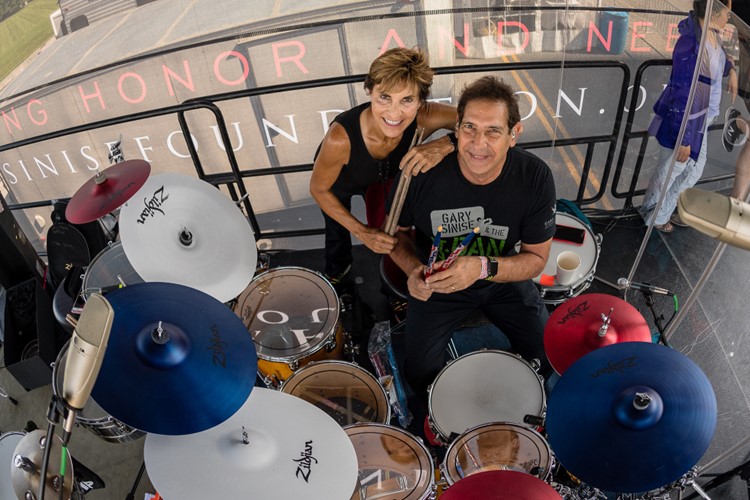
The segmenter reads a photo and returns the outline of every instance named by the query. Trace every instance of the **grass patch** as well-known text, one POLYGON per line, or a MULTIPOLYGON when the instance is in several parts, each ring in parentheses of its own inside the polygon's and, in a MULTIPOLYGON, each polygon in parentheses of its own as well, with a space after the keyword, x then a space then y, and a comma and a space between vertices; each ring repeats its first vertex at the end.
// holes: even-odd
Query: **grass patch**
POLYGON ((59 8, 57 0, 33 0, 28 5, 12 16, 0 23, 0 82, 49 39, 53 34, 49 16, 53 12, 59 8))

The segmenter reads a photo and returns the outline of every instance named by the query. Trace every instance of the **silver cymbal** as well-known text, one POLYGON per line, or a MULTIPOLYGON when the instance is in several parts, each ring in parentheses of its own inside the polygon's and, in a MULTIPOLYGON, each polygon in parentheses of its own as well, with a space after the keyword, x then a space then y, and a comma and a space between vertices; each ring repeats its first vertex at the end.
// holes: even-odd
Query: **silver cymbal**
POLYGON ((330 417, 321 410, 297 397, 264 388, 255 388, 244 405, 231 417, 217 426, 202 432, 181 436, 147 435, 144 450, 145 463, 150 478, 155 487, 166 499, 203 500, 207 498, 303 498, 307 500, 349 499, 356 488, 358 471, 357 458, 354 448, 345 431, 330 417))
MULTIPOLYGON (((19 499, 25 498, 26 491, 31 492, 35 498, 39 494, 41 473, 44 450, 43 444, 46 433, 42 430, 36 430, 25 435, 18 443, 14 452, 13 462, 11 466, 11 479, 16 495, 19 499)), ((57 499, 59 495, 59 480, 62 449, 60 438, 55 437, 50 453, 49 463, 45 483, 45 498, 57 499)), ((66 500, 70 499, 73 485, 73 468, 71 456, 66 454, 66 470, 64 480, 63 498, 66 500)))
POLYGON ((134 196, 121 208, 119 221, 122 244, 126 255, 135 270, 147 282, 157 281, 180 284, 200 290, 223 302, 233 299, 245 289, 256 271, 257 250, 251 226, 236 205, 217 189, 205 182, 188 176, 170 173, 151 176, 134 196))

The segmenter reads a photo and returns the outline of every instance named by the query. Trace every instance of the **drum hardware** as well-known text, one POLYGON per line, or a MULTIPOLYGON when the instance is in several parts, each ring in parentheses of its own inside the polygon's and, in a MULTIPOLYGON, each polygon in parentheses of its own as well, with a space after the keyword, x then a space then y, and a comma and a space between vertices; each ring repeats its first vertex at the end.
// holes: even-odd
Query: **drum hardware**
POLYGON ((18 499, 37 499, 36 493, 40 492, 47 497, 56 499, 61 496, 66 500, 70 498, 74 488, 72 457, 68 454, 65 455, 65 473, 59 474, 63 455, 62 448, 62 441, 52 433, 45 437, 45 431, 35 430, 22 437, 15 448, 10 466, 10 474, 11 484, 18 499), (53 443, 46 452, 48 440, 53 443), (45 458, 50 461, 48 466, 45 458))
POLYGON ((332 498, 349 498, 357 484, 357 457, 353 446, 345 431, 324 412, 302 399, 270 389, 255 388, 238 411, 219 424, 203 431, 182 436, 147 434, 144 450, 144 458, 149 477, 157 490, 166 498, 185 500, 203 500, 207 498, 247 498, 248 492, 258 498, 302 498, 314 500, 328 500, 332 498))
POLYGON ((168 435, 195 433, 214 426, 224 421, 242 406, 253 388, 256 378, 257 360, 254 346, 242 321, 221 302, 201 291, 181 285, 166 283, 138 283, 111 292, 106 296, 115 313, 108 346, 92 395, 103 410, 119 421, 142 431, 168 435))
POLYGON ((230 199, 209 183, 185 175, 175 174, 160 174, 149 177, 135 196, 122 205, 119 222, 121 239, 125 255, 138 275, 146 281, 176 283, 200 290, 223 302, 227 302, 238 296, 248 285, 256 272, 257 250, 252 229, 246 218, 230 199))
POLYGON ((565 371, 552 392, 547 410, 546 427, 552 449, 564 467, 587 484, 606 491, 633 493, 653 490, 680 478, 703 456, 713 437, 717 419, 716 398, 709 380, 696 364, 679 352, 657 344, 642 342, 623 342, 602 347, 583 356, 565 371), (591 460, 592 455, 603 459, 591 460))
POLYGON ((557 373, 562 374, 577 360, 588 353, 601 347, 616 343, 631 342, 651 342, 651 330, 646 321, 637 309, 620 298, 605 294, 583 294, 569 300, 553 311, 545 325, 544 334, 545 351, 550 363, 557 373))
POLYGON ((0 387, 0 397, 8 399, 12 404, 17 406, 18 405, 18 401, 9 395, 9 394, 4 388, 0 387))

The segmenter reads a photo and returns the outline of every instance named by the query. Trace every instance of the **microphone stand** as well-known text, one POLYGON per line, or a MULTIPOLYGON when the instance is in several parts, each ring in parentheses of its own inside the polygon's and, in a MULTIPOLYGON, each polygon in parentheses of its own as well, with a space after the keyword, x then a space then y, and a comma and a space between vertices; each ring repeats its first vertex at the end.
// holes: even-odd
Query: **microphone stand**
MULTIPOLYGON (((64 412, 64 408, 57 396, 53 394, 47 414, 48 426, 46 434, 40 477, 40 488, 38 498, 40 500, 44 500, 46 487, 46 479, 50 456, 50 451, 53 444, 55 428, 60 421, 60 417, 64 412)), ((60 483, 60 491, 62 495, 64 488, 64 478, 61 474, 60 483)), ((65 460, 65 456, 63 453, 63 460, 65 460)))
POLYGON ((653 292, 646 290, 640 290, 644 296, 646 303, 650 310, 653 317, 654 323, 659 333, 659 341, 667 347, 671 347, 666 338, 664 334, 664 326, 662 325, 663 315, 657 314, 654 307, 653 292))

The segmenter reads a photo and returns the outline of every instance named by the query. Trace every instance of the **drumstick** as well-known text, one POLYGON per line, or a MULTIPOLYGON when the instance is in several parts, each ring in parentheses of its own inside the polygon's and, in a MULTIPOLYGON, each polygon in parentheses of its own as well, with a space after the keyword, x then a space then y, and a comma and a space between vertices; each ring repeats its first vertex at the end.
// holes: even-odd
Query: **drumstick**
POLYGON ((459 245, 446 259, 440 268, 440 270, 444 270, 448 268, 455 261, 458 256, 465 248, 469 244, 476 234, 480 232, 480 227, 475 227, 472 232, 469 233, 459 245))
POLYGON ((350 415, 357 423, 362 422, 372 422, 372 420, 340 405, 323 397, 312 391, 303 389, 304 391, 304 397, 301 395, 298 396, 304 399, 309 398, 313 400, 317 403, 321 403, 333 410, 343 415, 350 415))
POLYGON ((443 228, 441 224, 437 229, 433 242, 430 254, 429 255, 427 264, 428 268, 425 273, 425 277, 429 277, 433 272, 433 267, 437 254, 442 234, 443 228))
MULTIPOLYGON (((412 176, 408 176, 401 176, 393 200, 393 204, 386 220, 384 231, 391 236, 395 235, 398 219, 402 210, 406 195, 412 176)), ((424 127, 416 131, 409 148, 410 151, 414 146, 420 145, 423 139, 424 131, 424 127)))

